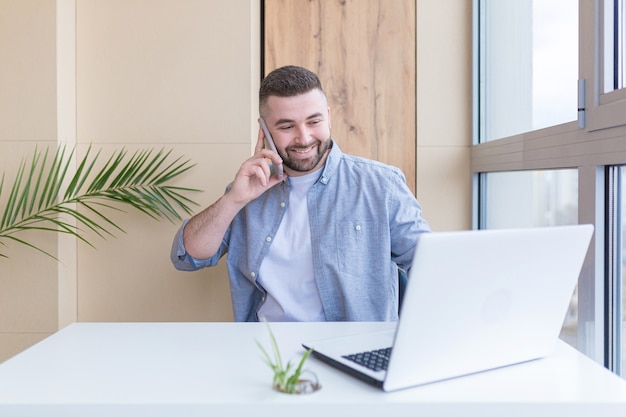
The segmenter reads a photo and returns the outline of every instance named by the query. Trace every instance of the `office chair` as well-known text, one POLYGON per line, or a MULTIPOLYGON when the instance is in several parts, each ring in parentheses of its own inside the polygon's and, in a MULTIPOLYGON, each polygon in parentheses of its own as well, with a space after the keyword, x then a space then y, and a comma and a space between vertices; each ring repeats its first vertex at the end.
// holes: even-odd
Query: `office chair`
POLYGON ((398 312, 400 312, 407 283, 408 279, 406 271, 400 268, 398 268, 398 280, 399 286, 398 284, 399 292, 399 308, 398 312))

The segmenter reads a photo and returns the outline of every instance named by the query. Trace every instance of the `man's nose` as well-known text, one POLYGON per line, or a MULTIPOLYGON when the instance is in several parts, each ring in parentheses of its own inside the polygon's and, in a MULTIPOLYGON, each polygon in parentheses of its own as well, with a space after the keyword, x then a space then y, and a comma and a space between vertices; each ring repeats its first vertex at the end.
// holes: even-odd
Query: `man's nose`
POLYGON ((301 144, 306 144, 310 142, 310 134, 309 129, 305 126, 297 126, 295 130, 296 134, 296 137, 294 138, 294 142, 301 144))

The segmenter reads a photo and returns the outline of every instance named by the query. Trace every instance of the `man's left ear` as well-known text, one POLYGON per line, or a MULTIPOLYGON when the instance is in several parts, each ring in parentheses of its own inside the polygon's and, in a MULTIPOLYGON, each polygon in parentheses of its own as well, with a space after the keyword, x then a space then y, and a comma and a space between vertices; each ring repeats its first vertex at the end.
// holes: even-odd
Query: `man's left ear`
POLYGON ((329 106, 327 110, 328 116, 328 123, 330 129, 331 127, 331 110, 329 106))

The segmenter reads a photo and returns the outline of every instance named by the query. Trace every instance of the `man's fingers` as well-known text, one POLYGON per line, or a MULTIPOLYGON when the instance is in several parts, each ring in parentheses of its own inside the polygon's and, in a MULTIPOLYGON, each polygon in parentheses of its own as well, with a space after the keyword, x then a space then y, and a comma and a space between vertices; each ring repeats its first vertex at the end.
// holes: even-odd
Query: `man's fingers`
POLYGON ((258 153, 264 149, 264 134, 261 128, 259 127, 258 133, 258 137, 257 142, 255 148, 255 154, 258 153))

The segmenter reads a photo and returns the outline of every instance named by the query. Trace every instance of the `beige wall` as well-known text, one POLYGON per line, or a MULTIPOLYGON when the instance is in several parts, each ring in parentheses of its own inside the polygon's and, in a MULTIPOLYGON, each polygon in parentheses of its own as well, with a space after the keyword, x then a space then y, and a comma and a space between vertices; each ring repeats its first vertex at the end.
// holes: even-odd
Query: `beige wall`
MULTIPOLYGON (((0 166, 10 184, 20 159, 31 155, 36 145, 76 144, 81 154, 90 143, 108 153, 119 148, 171 148, 177 156, 189 157, 198 165, 180 180, 181 185, 205 190, 194 197, 203 207, 217 198, 251 150, 251 140, 256 137, 256 97, 260 74, 260 6, 258 0, 56 0, 0 0, 0 166)), ((73 321, 215 321, 232 320, 227 279, 224 267, 190 273, 176 272, 169 263, 169 247, 178 225, 151 220, 133 212, 115 217, 127 232, 105 240, 95 240, 97 250, 57 236, 36 236, 38 242, 60 257, 61 263, 13 244, 3 250, 10 258, 0 260, 0 362, 73 321)), ((470 228, 470 184, 469 173, 471 53, 470 49, 471 1, 443 1, 417 0, 417 192, 426 216, 435 230, 470 228)))
MULTIPOLYGON (((56 143, 57 135, 56 106, 56 91, 55 2, 34 0, 1 0, 0 5, 0 169, 8 175, 4 183, 11 183, 21 158, 32 153, 35 146, 43 146, 56 143)), ((57 329, 57 262, 10 245, 1 249, 11 259, 0 259, 0 360, 17 352, 46 336, 57 329)), ((39 240, 39 245, 56 254, 56 240, 54 236, 45 236, 39 240)), ((0 205, 3 211, 7 193, 5 185, 0 205)))
POLYGON ((416 193, 423 207, 424 214, 435 231, 470 229, 472 224, 470 157, 470 149, 472 137, 472 87, 471 83, 472 41, 472 0, 447 0, 441 1, 417 0, 417 84, 417 130, 416 193))
MULTIPOLYGON (((249 156, 251 138, 255 136, 256 92, 259 81, 259 9, 256 1, 106 0, 77 0, 77 129, 79 146, 94 142, 109 151, 123 145, 133 149, 137 147, 174 148, 176 153, 192 158, 198 165, 183 180, 185 185, 206 190, 195 198, 204 206, 221 195, 228 180, 233 177, 240 162, 249 156)), ((119 219, 126 227, 127 235, 99 243, 97 251, 83 245, 78 246, 78 321, 161 321, 232 320, 224 267, 188 274, 174 271, 169 261, 169 248, 178 224, 158 223, 140 216, 119 219)))

